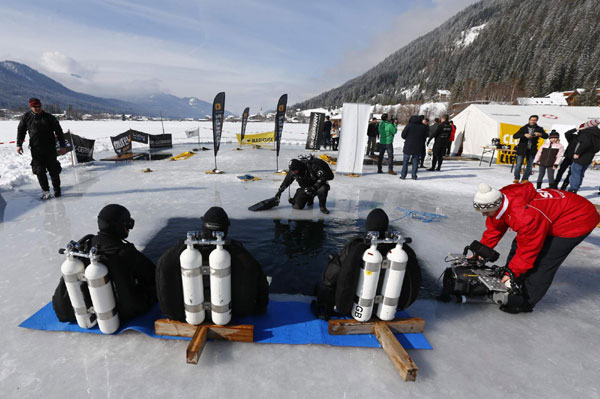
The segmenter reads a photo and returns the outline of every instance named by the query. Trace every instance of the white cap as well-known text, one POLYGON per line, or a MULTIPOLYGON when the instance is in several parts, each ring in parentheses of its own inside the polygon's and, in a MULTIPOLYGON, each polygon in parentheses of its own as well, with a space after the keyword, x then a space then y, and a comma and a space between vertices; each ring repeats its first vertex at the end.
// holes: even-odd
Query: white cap
POLYGON ((476 210, 480 212, 484 212, 493 211, 499 209, 503 201, 503 197, 500 191, 495 189, 491 187, 486 183, 480 183, 478 186, 478 190, 475 194, 473 202, 473 206, 476 210))

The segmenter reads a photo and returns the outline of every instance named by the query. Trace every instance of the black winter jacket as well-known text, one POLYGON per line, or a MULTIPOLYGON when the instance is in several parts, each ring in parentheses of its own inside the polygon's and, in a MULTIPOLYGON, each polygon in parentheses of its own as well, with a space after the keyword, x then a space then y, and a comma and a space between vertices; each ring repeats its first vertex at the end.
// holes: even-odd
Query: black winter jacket
POLYGON ((573 159, 573 155, 577 142, 578 135, 577 134, 577 129, 574 128, 569 130, 564 133, 566 139, 568 143, 568 145, 565 150, 564 154, 564 158, 572 160, 573 159))
POLYGON ((418 155, 422 153, 424 144, 428 137, 429 129, 427 125, 423 124, 420 117, 416 115, 410 117, 408 124, 404 128, 400 136, 405 140, 404 142, 403 153, 409 155, 418 155))
POLYGON ((333 173, 327 162, 320 159, 312 157, 303 161, 306 167, 302 173, 295 175, 289 171, 280 186, 279 192, 283 192, 288 187, 296 180, 301 188, 312 187, 316 191, 328 181, 334 179, 333 173))
POLYGON ((514 139, 519 139, 519 142, 516 147, 516 154, 521 156, 530 155, 535 155, 537 152, 538 140, 539 138, 546 139, 550 136, 544 131, 542 127, 537 124, 533 126, 534 133, 540 133, 542 136, 535 136, 529 139, 524 136, 529 133, 529 124, 526 124, 519 129, 513 136, 514 139))
POLYGON ((367 136, 370 137, 376 137, 379 135, 378 128, 378 123, 369 123, 367 132, 367 136))
POLYGON ((434 146, 435 149, 439 149, 441 147, 445 147, 449 143, 452 132, 452 127, 449 122, 450 121, 446 121, 438 125, 438 126, 433 133, 428 139, 427 144, 433 139, 435 139, 434 146))
POLYGON ((55 150, 56 146, 55 134, 59 142, 61 147, 66 147, 63 131, 57 119, 52 115, 44 111, 38 114, 28 110, 21 118, 17 131, 17 147, 21 147, 25 139, 26 132, 29 132, 30 142, 30 147, 42 148, 48 150, 55 150))
POLYGON ((579 131, 577 143, 573 154, 579 155, 578 159, 573 159, 573 162, 583 165, 590 165, 595 155, 600 149, 600 129, 597 127, 591 127, 579 131))

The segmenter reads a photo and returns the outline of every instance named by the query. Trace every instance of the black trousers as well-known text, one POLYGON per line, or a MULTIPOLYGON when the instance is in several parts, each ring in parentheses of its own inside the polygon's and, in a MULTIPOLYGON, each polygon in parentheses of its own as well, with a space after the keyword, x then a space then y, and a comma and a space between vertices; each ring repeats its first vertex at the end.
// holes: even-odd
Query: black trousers
MULTIPOLYGON (((533 306, 542 299, 551 285, 556 272, 560 266, 574 248, 586 238, 590 233, 574 238, 568 238, 551 236, 547 237, 541 250, 535 260, 533 268, 519 277, 518 280, 522 280, 522 298, 517 298, 510 301, 515 303, 524 302, 533 306)), ((513 257, 517 249, 516 239, 513 241, 511 249, 507 259, 507 265, 513 257)))
POLYGON ((443 143, 435 143, 432 150, 432 164, 431 169, 435 169, 440 170, 443 160, 443 156, 445 148, 445 147, 443 143))
POLYGON ((558 186, 564 173, 568 168, 568 172, 562 187, 561 188, 563 191, 567 188, 570 176, 570 168, 569 168, 572 163, 572 159, 568 158, 564 158, 557 172, 557 174, 555 178, 553 188, 558 188, 558 186))
POLYGON ((50 175, 52 183, 55 190, 60 189, 60 173, 62 169, 56 155, 56 149, 54 148, 47 149, 45 148, 31 147, 32 162, 31 163, 32 171, 36 176, 42 190, 45 191, 49 191, 49 185, 46 170, 50 175))
MULTIPOLYGON (((305 193, 304 188, 301 187, 296 190, 295 196, 289 201, 293 204, 293 209, 303 209, 307 205, 313 205, 315 195, 310 195, 305 193)), ((328 193, 330 186, 326 183, 321 186, 316 192, 316 196, 318 197, 320 207, 325 207, 328 193)))

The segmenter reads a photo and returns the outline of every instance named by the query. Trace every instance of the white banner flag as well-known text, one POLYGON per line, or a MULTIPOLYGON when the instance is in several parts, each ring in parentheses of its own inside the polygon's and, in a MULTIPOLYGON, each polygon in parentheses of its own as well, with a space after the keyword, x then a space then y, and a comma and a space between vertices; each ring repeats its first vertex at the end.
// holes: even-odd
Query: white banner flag
POLYGON ((189 138, 196 136, 199 136, 199 127, 195 128, 197 129, 187 130, 186 129, 185 133, 188 139, 189 138))
POLYGON ((337 163, 336 166, 336 173, 342 173, 361 174, 362 172, 365 149, 367 137, 366 133, 369 119, 373 106, 366 104, 362 104, 344 103, 343 105, 341 129, 337 163))

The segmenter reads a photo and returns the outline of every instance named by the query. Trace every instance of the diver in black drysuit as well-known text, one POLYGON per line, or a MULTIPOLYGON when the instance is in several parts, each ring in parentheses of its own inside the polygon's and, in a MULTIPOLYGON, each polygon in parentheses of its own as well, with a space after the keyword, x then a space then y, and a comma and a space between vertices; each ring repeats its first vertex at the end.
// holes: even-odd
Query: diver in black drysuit
MULTIPOLYGON (((134 226, 134 221, 126 208, 117 204, 111 204, 104 207, 98 215, 98 223, 99 231, 97 235, 87 235, 81 239, 80 243, 85 245, 87 252, 93 245, 97 247, 101 263, 105 264, 109 271, 109 276, 113 285, 119 319, 123 323, 147 312, 156 301, 155 276, 155 264, 135 248, 134 244, 125 240, 129 232, 134 226)), ((55 312, 61 322, 75 322, 76 320, 64 281, 62 277, 52 299, 55 312)), ((84 264, 89 264, 86 258, 84 264)))
POLYGON ((322 160, 311 156, 306 158, 292 159, 289 164, 289 170, 275 197, 279 199, 284 190, 289 187, 295 179, 300 187, 296 191, 294 197, 290 198, 289 202, 293 205, 293 209, 304 209, 305 205, 312 206, 314 202, 314 197, 318 196, 320 211, 325 214, 329 213, 326 204, 327 197, 330 187, 327 181, 333 180, 334 176, 328 164, 322 160))
MULTIPOLYGON (((231 256, 231 310, 233 316, 247 316, 266 312, 269 300, 268 295, 268 283, 261 266, 239 241, 227 239, 224 248, 231 256)), ((169 319, 185 322, 185 315, 181 272, 180 255, 187 248, 183 241, 179 241, 176 245, 167 250, 158 261, 156 271, 156 289, 162 313, 169 319)), ((227 235, 230 223, 227 213, 220 207, 211 207, 204 215, 202 219, 202 238, 209 240, 214 239, 213 233, 219 231, 227 235)), ((196 249, 200 250, 203 260, 207 261, 215 245, 195 245, 196 249)))
MULTIPOLYGON (((321 281, 315 287, 316 300, 311 303, 311 310, 317 317, 327 320, 332 317, 339 317, 350 316, 355 297, 360 274, 363 262, 362 258, 364 253, 370 246, 363 234, 352 239, 344 246, 340 253, 330 257, 328 264, 324 268, 321 281)), ((402 247, 408 256, 406 271, 397 307, 399 311, 406 308, 417 299, 421 283, 421 273, 416 254, 408 244, 404 243, 402 247)), ((377 232, 380 238, 385 238, 388 230, 389 220, 387 215, 383 209, 377 208, 369 213, 365 225, 366 232, 377 232)), ((397 244, 378 244, 377 249, 384 255, 394 248, 397 244)))

